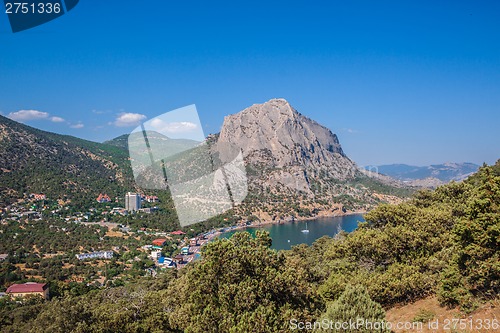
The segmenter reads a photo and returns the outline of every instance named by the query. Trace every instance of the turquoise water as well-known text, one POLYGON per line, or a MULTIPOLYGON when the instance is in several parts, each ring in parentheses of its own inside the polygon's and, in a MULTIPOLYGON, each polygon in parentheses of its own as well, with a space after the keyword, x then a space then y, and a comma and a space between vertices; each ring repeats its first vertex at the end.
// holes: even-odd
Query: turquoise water
MULTIPOLYGON (((290 250, 292 246, 304 243, 310 245, 317 239, 326 235, 332 237, 336 235, 341 230, 350 232, 356 229, 358 222, 364 221, 363 215, 357 214, 338 217, 331 217, 319 218, 307 221, 299 221, 280 224, 271 224, 258 227, 247 228, 243 230, 254 235, 256 230, 260 229, 268 231, 272 239, 272 248, 278 250, 290 250), (306 223, 309 233, 303 233, 302 230, 306 228, 306 223)), ((231 237, 236 231, 228 231, 219 237, 227 238, 231 237)))

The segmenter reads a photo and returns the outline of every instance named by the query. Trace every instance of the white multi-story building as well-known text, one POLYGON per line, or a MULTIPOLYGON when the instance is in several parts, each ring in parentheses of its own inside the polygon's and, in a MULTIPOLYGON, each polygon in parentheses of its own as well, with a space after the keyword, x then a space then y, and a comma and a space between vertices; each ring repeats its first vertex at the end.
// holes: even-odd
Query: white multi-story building
POLYGON ((95 251, 97 252, 86 253, 76 254, 77 259, 81 260, 97 258, 110 259, 112 258, 114 254, 113 251, 95 251))
POLYGON ((150 255, 151 257, 152 258, 156 260, 161 257, 162 253, 161 251, 152 251, 150 255))
POLYGON ((125 195, 125 209, 130 212, 134 211, 138 211, 141 207, 141 195, 137 193, 129 192, 125 195))

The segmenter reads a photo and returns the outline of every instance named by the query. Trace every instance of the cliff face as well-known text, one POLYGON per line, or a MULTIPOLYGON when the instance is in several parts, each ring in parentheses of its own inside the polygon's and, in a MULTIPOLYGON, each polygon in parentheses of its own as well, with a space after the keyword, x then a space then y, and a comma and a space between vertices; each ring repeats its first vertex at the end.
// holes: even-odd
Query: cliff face
POLYGON ((285 99, 274 99, 262 104, 256 104, 236 114, 225 117, 219 138, 219 142, 226 142, 242 149, 245 160, 250 169, 254 168, 260 171, 257 175, 263 186, 274 186, 280 184, 292 189, 311 193, 311 180, 320 181, 324 178, 340 180, 345 180, 353 178, 357 172, 357 166, 344 153, 337 137, 329 129, 306 117, 299 113, 285 99))

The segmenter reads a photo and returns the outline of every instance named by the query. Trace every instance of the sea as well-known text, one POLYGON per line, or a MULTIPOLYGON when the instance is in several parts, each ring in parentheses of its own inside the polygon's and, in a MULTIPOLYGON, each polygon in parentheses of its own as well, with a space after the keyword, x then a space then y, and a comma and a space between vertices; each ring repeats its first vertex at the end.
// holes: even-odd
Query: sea
POLYGON ((306 244, 310 245, 318 239, 324 236, 332 237, 341 231, 350 232, 354 231, 357 227, 359 222, 365 222, 362 214, 355 214, 336 217, 323 217, 305 221, 288 222, 280 224, 266 224, 266 225, 237 230, 228 231, 220 235, 221 238, 230 238, 236 232, 248 232, 254 236, 257 229, 268 231, 272 240, 272 248, 278 250, 289 250, 293 246, 301 244, 306 244), (307 228, 308 232, 304 232, 307 228))

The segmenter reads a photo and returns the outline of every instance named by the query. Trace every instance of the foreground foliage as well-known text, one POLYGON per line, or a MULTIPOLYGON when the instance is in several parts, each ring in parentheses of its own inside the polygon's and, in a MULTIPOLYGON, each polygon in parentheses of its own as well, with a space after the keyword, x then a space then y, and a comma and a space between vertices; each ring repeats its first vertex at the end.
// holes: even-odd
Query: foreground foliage
POLYGON ((356 286, 348 285, 340 297, 328 305, 326 312, 320 322, 324 323, 330 323, 332 324, 321 327, 319 331, 350 332, 362 333, 375 331, 380 332, 391 332, 383 326, 385 318, 385 312, 379 303, 372 301, 366 289, 361 285, 356 286), (335 327, 335 323, 349 324, 354 322, 359 325, 353 329, 346 325, 343 327, 335 327))
POLYGON ((382 206, 366 215, 366 221, 356 231, 328 244, 324 249, 325 253, 319 271, 324 282, 319 285, 319 293, 327 300, 336 300, 347 284, 364 285, 374 300, 387 307, 397 303, 410 301, 437 293, 443 304, 462 307, 466 311, 472 310, 476 301, 482 298, 494 297, 498 293, 500 268, 498 257, 500 228, 500 162, 494 166, 481 168, 478 173, 461 183, 451 183, 432 191, 421 191, 413 199, 400 205, 382 206))

